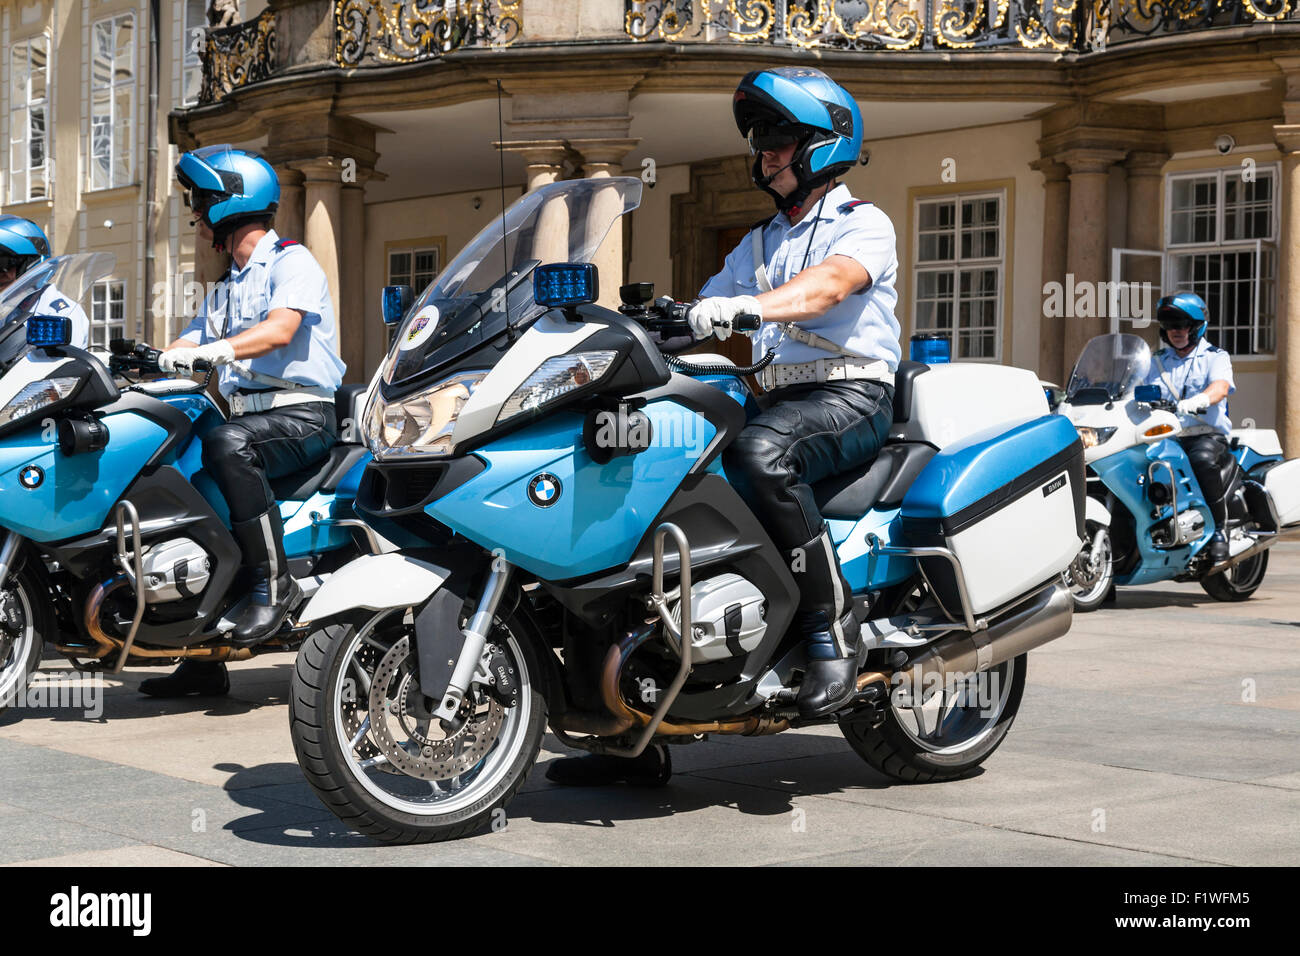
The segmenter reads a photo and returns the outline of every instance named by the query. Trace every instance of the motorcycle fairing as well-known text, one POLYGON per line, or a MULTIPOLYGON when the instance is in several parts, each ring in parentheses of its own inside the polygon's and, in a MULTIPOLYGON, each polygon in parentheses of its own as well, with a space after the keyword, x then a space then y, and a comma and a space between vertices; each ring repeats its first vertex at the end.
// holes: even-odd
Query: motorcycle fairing
POLYGON ((38 542, 58 541, 99 531, 109 519, 111 510, 131 480, 165 447, 169 436, 165 427, 131 410, 103 415, 102 421, 110 434, 105 449, 66 457, 60 450, 57 441, 48 441, 39 422, 0 440, 0 525, 38 542), (18 477, 32 466, 41 469, 42 481, 34 488, 25 487, 18 477))
POLYGON ((882 545, 897 544, 901 541, 900 507, 887 509, 873 509, 857 521, 838 519, 827 520, 845 578, 855 593, 879 589, 905 581, 917 572, 916 559, 895 555, 871 555, 867 536, 874 533, 882 545))
POLYGON ((586 452, 582 440, 584 415, 563 410, 474 451, 488 465, 485 469, 424 509, 428 514, 491 552, 499 549, 510 562, 543 579, 565 579, 592 573, 626 562, 660 510, 711 443, 716 431, 711 423, 667 396, 649 402, 642 410, 650 419, 653 431, 652 445, 639 454, 615 458, 603 466, 595 463, 586 452), (558 480, 559 496, 551 506, 534 504, 528 492, 530 482, 543 474, 558 480), (684 436, 684 441, 664 441, 673 436, 684 436))
POLYGON ((284 501, 279 503, 279 509, 284 525, 284 544, 286 556, 290 558, 302 557, 327 551, 346 546, 352 541, 352 534, 348 528, 330 524, 322 525, 313 522, 312 515, 316 514, 323 518, 355 518, 350 497, 344 498, 338 492, 318 493, 305 501, 284 501))
MULTIPOLYGON (((1205 546, 1214 530, 1214 521, 1183 449, 1175 440, 1167 439, 1146 446, 1134 446, 1092 463, 1091 467, 1105 485, 1126 507, 1136 523, 1136 537, 1141 561, 1131 573, 1115 575, 1117 585, 1138 585, 1168 579, 1186 568, 1192 556, 1205 546), (1200 511, 1205 522, 1205 531, 1199 540, 1178 548, 1168 550, 1156 549, 1152 544, 1151 529, 1171 516, 1171 505, 1162 506, 1158 519, 1151 518, 1152 505, 1145 493, 1145 480, 1150 462, 1167 461, 1172 467, 1179 486, 1177 491, 1180 504, 1187 502, 1200 511), (1144 484, 1139 485, 1134 478, 1143 475, 1144 484)), ((1162 467, 1156 470, 1157 479, 1168 478, 1162 467)))

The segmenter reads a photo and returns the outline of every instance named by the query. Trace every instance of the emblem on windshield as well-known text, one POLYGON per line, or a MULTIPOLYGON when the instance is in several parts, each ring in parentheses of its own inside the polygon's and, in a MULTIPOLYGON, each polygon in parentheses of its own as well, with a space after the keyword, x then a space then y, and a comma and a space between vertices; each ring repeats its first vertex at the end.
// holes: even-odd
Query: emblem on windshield
POLYGON ((30 489, 34 489, 38 487, 43 483, 45 475, 43 471, 39 466, 33 465, 28 465, 21 469, 19 476, 19 480, 23 487, 30 489))
POLYGON ((561 481, 554 475, 547 473, 543 473, 531 478, 527 490, 528 498, 538 507, 546 508, 555 504, 560 498, 562 491, 561 481))
POLYGON ((404 351, 412 349, 418 346, 431 336, 437 327, 440 314, 438 307, 434 305, 426 305, 413 317, 410 325, 406 331, 400 349, 404 351))

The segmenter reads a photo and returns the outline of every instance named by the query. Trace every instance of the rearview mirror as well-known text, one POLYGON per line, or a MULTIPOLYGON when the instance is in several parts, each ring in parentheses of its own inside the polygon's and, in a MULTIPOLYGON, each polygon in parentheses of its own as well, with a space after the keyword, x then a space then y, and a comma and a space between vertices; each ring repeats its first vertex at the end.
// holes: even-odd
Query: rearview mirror
POLYGON ((1161 396, 1161 392, 1159 386, 1151 384, 1135 386, 1134 397, 1137 402, 1144 403, 1151 403, 1159 400, 1161 396))
POLYGON ((399 323, 409 309, 414 299, 414 293, 412 287, 408 285, 390 285, 383 288, 381 296, 381 314, 383 322, 390 327, 399 323))

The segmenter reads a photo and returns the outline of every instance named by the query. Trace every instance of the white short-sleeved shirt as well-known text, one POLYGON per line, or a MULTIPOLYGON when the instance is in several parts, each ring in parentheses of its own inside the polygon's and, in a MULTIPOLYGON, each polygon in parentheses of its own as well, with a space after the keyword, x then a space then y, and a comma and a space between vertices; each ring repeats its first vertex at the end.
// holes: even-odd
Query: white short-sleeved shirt
MULTIPOLYGON (((1214 381, 1223 380, 1229 383, 1229 395, 1236 391, 1230 356, 1226 351, 1212 345, 1203 337, 1186 357, 1181 357, 1170 347, 1162 348, 1153 355, 1146 383, 1160 386, 1164 398, 1175 402, 1201 393, 1214 381)), ((1225 398, 1211 407, 1199 419, 1225 435, 1230 434, 1231 422, 1227 413, 1227 402, 1225 398)))
MULTIPOLYGON (((305 313, 302 321, 290 344, 259 358, 240 360, 250 371, 302 384, 338 389, 346 367, 338 355, 338 334, 326 275, 309 251, 297 242, 281 241, 273 229, 260 239, 242 270, 233 267, 206 298, 198 314, 180 337, 199 345, 234 336, 262 322, 271 310, 287 308, 305 313)), ((228 366, 220 369, 220 392, 226 397, 239 390, 259 391, 272 386, 247 379, 228 366)))
MULTIPOLYGON (((805 329, 867 357, 886 361, 890 369, 895 371, 901 358, 900 327, 894 313, 897 297, 895 286, 898 269, 895 232, 889 217, 875 205, 854 200, 847 187, 841 184, 828 191, 799 223, 792 226, 786 213, 777 214, 763 228, 764 263, 773 289, 789 281, 806 266, 816 265, 833 255, 844 255, 860 263, 871 276, 871 285, 849 296, 819 318, 797 323, 805 329)), ((704 285, 700 296, 759 295, 750 234, 727 256, 722 270, 704 285)), ((764 322, 752 341, 756 361, 776 346, 776 364, 807 363, 834 354, 782 336, 778 323, 764 322)))
POLYGON ((89 348, 89 336, 90 326, 88 317, 80 305, 74 300, 65 296, 56 287, 48 286, 42 291, 36 306, 32 311, 32 315, 49 315, 72 318, 72 330, 70 344, 75 347, 85 349, 89 348))

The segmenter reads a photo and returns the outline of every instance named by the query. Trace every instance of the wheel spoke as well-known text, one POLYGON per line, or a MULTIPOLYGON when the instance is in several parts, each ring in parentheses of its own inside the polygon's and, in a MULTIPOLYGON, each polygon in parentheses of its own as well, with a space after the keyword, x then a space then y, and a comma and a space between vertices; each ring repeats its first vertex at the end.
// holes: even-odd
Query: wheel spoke
POLYGON ((371 685, 371 679, 369 674, 354 655, 350 660, 349 666, 356 674, 364 696, 368 697, 371 685))
POLYGON ((388 757, 382 753, 374 757, 359 761, 357 765, 360 769, 364 770, 384 764, 388 763, 388 757))

